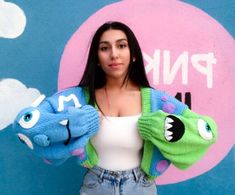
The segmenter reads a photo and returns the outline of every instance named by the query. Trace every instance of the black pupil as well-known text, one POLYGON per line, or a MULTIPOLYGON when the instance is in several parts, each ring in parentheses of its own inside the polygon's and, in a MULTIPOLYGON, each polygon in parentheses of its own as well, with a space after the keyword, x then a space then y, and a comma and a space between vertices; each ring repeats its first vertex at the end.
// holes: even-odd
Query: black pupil
POLYGON ((31 116, 31 114, 27 114, 26 116, 25 114, 25 119, 26 121, 30 120, 31 116))

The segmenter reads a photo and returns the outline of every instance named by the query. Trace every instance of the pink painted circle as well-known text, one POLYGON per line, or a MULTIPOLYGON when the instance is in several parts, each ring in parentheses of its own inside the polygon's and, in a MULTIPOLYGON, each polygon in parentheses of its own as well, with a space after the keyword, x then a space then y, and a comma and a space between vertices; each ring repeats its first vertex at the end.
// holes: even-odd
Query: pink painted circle
POLYGON ((178 91, 182 94, 184 102, 184 96, 186 92, 190 92, 192 99, 192 110, 199 113, 212 116, 217 121, 219 134, 218 142, 211 147, 205 157, 186 171, 179 170, 172 166, 160 177, 156 181, 159 185, 180 182, 199 175, 209 170, 220 162, 234 145, 235 135, 233 131, 233 126, 235 126, 235 120, 231 117, 235 116, 235 105, 233 101, 235 100, 234 80, 235 64, 234 56, 235 50, 235 44, 234 40, 224 28, 216 21, 208 15, 194 6, 175 0, 125 0, 107 6, 95 13, 83 23, 70 39, 66 46, 61 60, 58 81, 58 89, 61 89, 77 85, 83 72, 91 39, 96 29, 106 21, 115 20, 124 22, 134 31, 138 39, 142 49, 145 62, 147 75, 153 87, 165 90, 174 96, 178 91))

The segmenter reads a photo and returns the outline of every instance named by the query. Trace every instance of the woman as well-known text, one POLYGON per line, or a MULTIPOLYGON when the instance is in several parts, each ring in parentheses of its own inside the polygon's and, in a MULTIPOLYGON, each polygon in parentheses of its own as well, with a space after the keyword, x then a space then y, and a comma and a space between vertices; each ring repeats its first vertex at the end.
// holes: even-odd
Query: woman
MULTIPOLYGON (((102 194, 112 194, 114 190, 121 190, 126 194, 129 192, 136 194, 144 194, 141 184, 136 185, 136 181, 141 177, 145 177, 144 173, 138 169, 134 169, 135 173, 129 170, 140 166, 141 156, 141 152, 143 145, 143 141, 138 134, 137 125, 137 121, 142 111, 140 87, 149 87, 149 85, 145 72, 141 51, 138 43, 132 31, 124 24, 117 22, 106 23, 99 28, 93 38, 90 48, 87 65, 81 81, 79 85, 87 88, 90 96, 89 103, 94 106, 96 105, 104 116, 102 120, 102 124, 98 134, 92 139, 92 143, 95 147, 99 157, 99 168, 95 168, 92 172, 87 174, 85 183, 80 192, 92 193, 91 189, 87 189, 87 186, 91 185, 89 177, 94 177, 93 172, 98 175, 104 172, 103 176, 109 182, 115 179, 119 182, 126 180, 125 184, 117 184, 120 189, 113 185, 108 185, 99 192, 102 194), (109 171, 123 171, 117 173, 123 176, 119 178, 113 177, 109 171), (126 177, 132 178, 127 181, 126 177)), ((143 183, 143 185, 148 185, 147 189, 147 194, 156 194, 156 188, 154 182, 147 184, 143 183)), ((97 194, 97 190, 95 187, 93 192, 97 194)))
MULTIPOLYGON (((92 41, 85 71, 79 86, 86 88, 89 95, 89 104, 98 107, 103 116, 101 126, 97 134, 91 140, 91 144, 95 147, 99 160, 98 165, 89 170, 85 178, 81 191, 85 194, 111 194, 116 191, 122 194, 156 194, 156 188, 152 179, 161 174, 169 165, 169 158, 177 166, 181 168, 186 168, 201 156, 202 151, 198 150, 199 152, 195 160, 190 154, 191 161, 186 158, 186 162, 180 163, 183 159, 178 157, 174 157, 174 153, 184 154, 187 150, 181 152, 181 146, 188 146, 183 141, 175 150, 170 146, 164 146, 169 141, 176 141, 183 133, 176 133, 175 140, 170 140, 172 133, 165 133, 166 136, 162 139, 156 135, 160 142, 154 139, 154 135, 149 136, 156 130, 151 127, 153 123, 163 120, 166 116, 164 113, 147 113, 151 111, 157 111, 161 109, 168 113, 181 114, 187 116, 189 122, 194 114, 184 105, 172 97, 155 90, 151 90, 145 73, 144 65, 141 50, 134 34, 127 25, 117 22, 110 22, 102 25, 96 32, 92 41), (162 149, 166 150, 165 155, 170 157, 167 159, 163 156, 155 146, 162 145, 162 149), (157 164, 158 169, 150 168, 154 163, 157 164), (154 100, 150 103, 150 99, 154 99, 160 101, 154 105, 154 100), (165 137, 164 144, 161 143, 165 137), (151 155, 151 161, 148 156, 151 155), (147 108, 151 103, 153 104, 147 108)), ((197 150, 194 147, 191 151, 197 150)), ((214 126, 213 121, 210 126, 214 126)), ((216 134, 214 138, 211 143, 215 140, 216 134)), ((201 145, 200 140, 197 144, 201 145)), ((191 133, 187 139, 190 139, 191 133)))
POLYGON ((150 88, 145 72, 141 50, 133 32, 125 24, 118 22, 109 22, 104 24, 98 29, 93 37, 84 74, 78 87, 73 87, 58 93, 44 100, 40 99, 37 104, 20 112, 15 121, 14 128, 20 140, 24 142, 49 164, 60 164, 73 155, 77 157, 79 163, 88 169, 79 193, 88 195, 99 194, 126 194, 145 195, 156 194, 155 178, 159 176, 172 164, 181 169, 186 169, 201 158, 205 153, 209 146, 215 142, 217 138, 216 126, 213 120, 206 116, 201 116, 191 111, 188 107, 164 92, 150 88))

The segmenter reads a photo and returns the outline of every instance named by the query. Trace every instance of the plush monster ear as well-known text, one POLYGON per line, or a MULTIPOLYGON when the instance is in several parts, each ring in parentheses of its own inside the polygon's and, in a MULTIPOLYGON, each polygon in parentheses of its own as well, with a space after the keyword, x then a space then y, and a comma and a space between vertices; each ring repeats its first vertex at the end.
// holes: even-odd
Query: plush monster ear
POLYGON ((32 107, 36 107, 40 105, 40 103, 44 100, 46 96, 43 94, 39 96, 31 105, 32 107))

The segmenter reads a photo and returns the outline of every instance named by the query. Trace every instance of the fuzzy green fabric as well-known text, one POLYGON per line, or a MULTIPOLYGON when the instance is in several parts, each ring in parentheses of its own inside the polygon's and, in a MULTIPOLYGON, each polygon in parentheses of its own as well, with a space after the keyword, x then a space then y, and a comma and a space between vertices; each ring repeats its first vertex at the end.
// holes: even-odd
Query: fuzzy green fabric
MULTIPOLYGON (((143 152, 142 160, 143 159, 145 159, 141 161, 141 166, 142 170, 146 173, 149 173, 151 163, 153 152, 153 147, 154 147, 152 143, 151 142, 146 140, 144 143, 143 152)), ((151 101, 149 101, 151 98, 151 92, 150 88, 141 88, 142 108, 142 114, 149 113, 151 112, 151 101)), ((152 179, 151 177, 150 179, 152 179)))
MULTIPOLYGON (((96 165, 97 165, 99 160, 98 157, 97 153, 95 149, 90 140, 89 141, 86 146, 86 148, 85 146, 88 156, 87 160, 81 165, 88 168, 91 168, 96 165)), ((87 89, 85 88, 83 88, 83 92, 85 96, 86 102, 90 101, 89 100, 89 94, 87 89)), ((97 106, 94 107, 97 109, 97 106)))
POLYGON ((86 151, 88 155, 89 153, 88 158, 82 165, 83 166, 88 168, 92 168, 94 166, 98 164, 98 157, 95 149, 91 143, 90 140, 86 146, 86 151))
POLYGON ((207 150, 209 146, 215 142, 217 138, 216 124, 210 117, 197 115, 188 109, 185 110, 182 116, 176 115, 170 115, 162 111, 156 111, 158 112, 144 114, 138 121, 139 132, 141 136, 144 140, 149 141, 158 147, 163 156, 168 159, 177 167, 184 170, 199 160, 204 155, 207 150), (170 120, 168 116, 172 116, 177 118, 182 122, 173 123, 171 118, 170 120), (171 139, 173 140, 174 135, 178 136, 178 140, 174 141, 169 140, 171 139), (175 132, 169 127, 173 126, 175 132), (179 128, 183 129, 180 134, 179 128))

